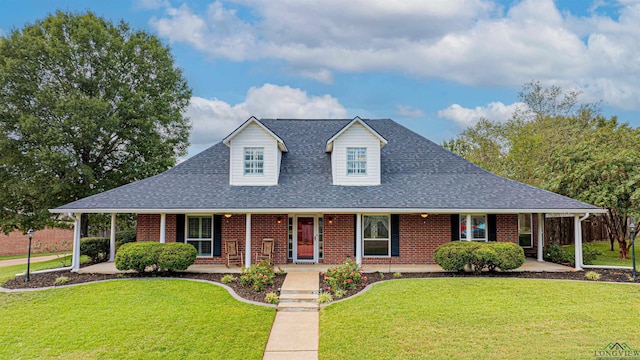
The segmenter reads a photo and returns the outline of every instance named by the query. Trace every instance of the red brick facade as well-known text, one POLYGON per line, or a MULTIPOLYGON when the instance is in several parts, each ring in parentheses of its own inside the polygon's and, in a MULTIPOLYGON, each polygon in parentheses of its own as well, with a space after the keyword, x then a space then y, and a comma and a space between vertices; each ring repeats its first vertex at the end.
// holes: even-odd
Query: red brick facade
MULTIPOLYGON (((71 250, 73 242, 73 229, 64 229, 54 228, 52 229, 46 229, 35 231, 32 241, 32 253, 46 252, 49 245, 57 244, 60 250, 71 250), (66 247, 61 246, 64 241, 68 242, 66 247)), ((23 232, 15 231, 8 234, 0 233, 0 256, 20 255, 28 253, 28 236, 21 233, 23 232)))
MULTIPOLYGON (((404 214, 399 216, 400 238, 400 256, 372 258, 363 257, 363 264, 433 264, 433 253, 438 246, 451 241, 451 216, 447 214, 432 214, 423 219, 420 215, 404 214)), ((324 232, 324 259, 320 259, 319 263, 336 264, 341 263, 348 257, 355 258, 354 241, 354 214, 323 214, 324 232)), ((273 238, 275 242, 275 264, 284 264, 291 261, 288 257, 288 214, 253 214, 251 218, 251 258, 253 264, 263 238, 273 238)), ((239 250, 245 254, 246 218, 244 214, 233 214, 230 218, 222 217, 222 256, 197 258, 196 264, 226 264, 226 247, 224 241, 231 239, 238 240, 239 250)), ((138 214, 137 241, 158 241, 160 236, 160 214, 138 214)), ((514 214, 500 214, 496 216, 497 241, 518 243, 518 216, 514 214)), ((176 242, 176 214, 166 214, 166 242, 176 242)), ((534 253, 537 242, 536 230, 537 216, 533 215, 534 249, 527 250, 534 253)))

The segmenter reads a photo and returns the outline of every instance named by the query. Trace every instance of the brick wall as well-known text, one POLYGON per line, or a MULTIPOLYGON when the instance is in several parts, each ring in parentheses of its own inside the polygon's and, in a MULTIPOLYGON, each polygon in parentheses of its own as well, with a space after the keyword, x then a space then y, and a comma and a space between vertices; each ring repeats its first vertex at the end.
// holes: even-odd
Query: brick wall
POLYGON ((323 219, 324 223, 324 263, 331 264, 336 264, 344 262, 347 257, 354 259, 354 214, 325 214, 323 219), (333 220, 331 225, 329 221, 330 216, 333 220))
POLYGON ((497 240, 499 242, 511 242, 518 243, 518 214, 499 214, 496 216, 497 240))
MULTIPOLYGON (((73 229, 64 229, 54 228, 52 229, 35 230, 32 242, 32 253, 37 253, 46 251, 44 248, 53 244, 62 245, 62 242, 66 240, 68 244, 65 248, 59 246, 59 250, 71 250, 73 242, 73 229), (40 243, 41 243, 39 248, 34 247, 40 243)), ((0 233, 0 256, 21 255, 26 255, 28 251, 28 236, 21 233, 23 232, 15 231, 5 235, 4 233, 0 233)))

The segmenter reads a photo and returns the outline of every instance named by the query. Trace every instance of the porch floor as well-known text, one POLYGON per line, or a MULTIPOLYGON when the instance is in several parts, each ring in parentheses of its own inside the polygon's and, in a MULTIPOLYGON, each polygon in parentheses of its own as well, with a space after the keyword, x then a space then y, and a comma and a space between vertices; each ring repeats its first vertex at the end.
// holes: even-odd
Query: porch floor
MULTIPOLYGON (((420 272, 445 272, 439 265, 405 265, 401 264, 379 265, 365 264, 363 266, 364 272, 399 272, 403 273, 420 272)), ((573 270, 573 268, 549 262, 539 262, 535 259, 527 258, 522 266, 514 271, 541 272, 568 272, 573 270)), ((241 268, 237 266, 233 266, 228 268, 224 265, 192 265, 187 270, 188 272, 201 273, 240 273, 241 268)), ((78 273, 87 273, 110 274, 125 273, 126 271, 116 270, 114 262, 105 262, 84 267, 78 270, 78 273)), ((285 264, 280 266, 285 272, 315 271, 322 272, 327 270, 332 265, 324 264, 285 264)))

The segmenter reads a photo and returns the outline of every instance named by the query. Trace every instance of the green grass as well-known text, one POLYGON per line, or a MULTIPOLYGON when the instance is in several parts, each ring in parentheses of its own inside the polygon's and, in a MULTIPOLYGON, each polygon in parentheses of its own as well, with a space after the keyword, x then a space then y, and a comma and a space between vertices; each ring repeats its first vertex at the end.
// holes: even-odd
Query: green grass
MULTIPOLYGON (((15 278, 16 274, 22 273, 26 273, 27 264, 22 264, 18 265, 15 265, 3 267, 0 267, 0 284, 1 284, 8 280, 15 278)), ((50 269, 62 267, 61 261, 57 259, 55 259, 42 262, 30 263, 30 271, 33 272, 33 271, 50 269)), ((71 266, 71 255, 64 257, 60 259, 64 259, 66 266, 71 266)), ((81 258, 81 263, 89 262, 87 261, 91 260, 86 256, 82 255, 81 258)))
POLYGON ((320 312, 320 334, 319 355, 320 359, 361 359, 374 357, 380 359, 594 359, 594 350, 601 349, 609 342, 625 342, 635 348, 640 348, 640 335, 637 321, 640 310, 640 286, 633 285, 521 279, 443 278, 400 280, 377 284, 365 294, 325 308, 320 312))
MULTIPOLYGON (((25 255, 16 255, 0 256, 0 261, 5 260, 22 259, 22 258, 26 259, 28 257, 27 254, 23 254, 25 255)), ((44 252, 42 253, 38 253, 36 254, 32 253, 31 256, 32 258, 37 257, 55 255, 57 254, 53 252, 44 252)), ((71 253, 71 250, 70 250, 63 253, 67 253, 65 254, 71 253)))
MULTIPOLYGON (((619 259, 619 247, 616 241, 614 247, 615 251, 610 251, 610 246, 608 241, 602 241, 598 242, 593 242, 589 243, 604 254, 599 256, 593 263, 593 265, 631 266, 632 266, 631 255, 631 248, 629 254, 629 259, 619 259)), ((635 247, 636 253, 636 266, 640 265, 640 247, 637 243, 635 247)), ((563 246, 567 251, 573 257, 575 253, 575 245, 566 245, 568 246, 563 246)))
POLYGON ((275 309, 242 303, 232 298, 226 290, 211 284, 180 280, 147 279, 145 280, 115 281, 43 291, 13 294, 0 294, 0 345, 0 358, 7 359, 221 359, 261 359, 275 314, 275 309))

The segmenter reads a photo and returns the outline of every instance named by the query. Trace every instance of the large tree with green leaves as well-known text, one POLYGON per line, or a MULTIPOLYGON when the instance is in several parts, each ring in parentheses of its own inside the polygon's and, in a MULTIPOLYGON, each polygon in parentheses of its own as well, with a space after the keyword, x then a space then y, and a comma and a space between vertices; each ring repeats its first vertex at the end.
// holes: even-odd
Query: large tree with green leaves
POLYGON ((114 24, 90 12, 79 14, 58 12, 19 30, 14 30, 0 40, 0 228, 6 232, 18 228, 24 231, 30 227, 40 228, 52 222, 48 209, 161 172, 174 165, 178 157, 186 154, 190 125, 183 113, 192 94, 180 70, 175 65, 170 49, 149 33, 132 29, 124 22, 114 24))

